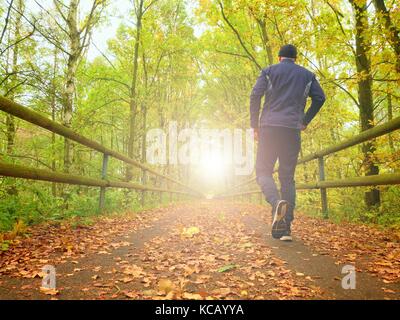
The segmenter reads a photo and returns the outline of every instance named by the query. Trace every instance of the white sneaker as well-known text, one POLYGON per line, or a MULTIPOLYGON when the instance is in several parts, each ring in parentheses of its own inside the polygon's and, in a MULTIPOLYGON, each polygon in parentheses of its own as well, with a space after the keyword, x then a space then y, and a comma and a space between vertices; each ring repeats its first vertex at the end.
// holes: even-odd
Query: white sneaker
POLYGON ((280 200, 276 205, 273 214, 274 219, 273 219, 271 231, 272 235, 272 237, 276 239, 280 239, 284 234, 287 228, 285 218, 288 206, 288 202, 284 200, 280 200))
POLYGON ((280 239, 282 241, 289 242, 293 241, 293 239, 290 232, 286 232, 280 239))

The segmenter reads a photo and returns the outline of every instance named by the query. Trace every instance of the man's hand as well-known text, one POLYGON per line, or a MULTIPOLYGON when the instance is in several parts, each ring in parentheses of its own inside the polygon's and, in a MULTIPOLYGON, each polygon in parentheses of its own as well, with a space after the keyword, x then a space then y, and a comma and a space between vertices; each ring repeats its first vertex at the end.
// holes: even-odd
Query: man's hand
POLYGON ((257 143, 259 140, 259 128, 255 128, 253 129, 254 131, 254 139, 257 143))
POLYGON ((303 124, 301 128, 301 131, 305 131, 307 129, 307 125, 305 125, 303 124))

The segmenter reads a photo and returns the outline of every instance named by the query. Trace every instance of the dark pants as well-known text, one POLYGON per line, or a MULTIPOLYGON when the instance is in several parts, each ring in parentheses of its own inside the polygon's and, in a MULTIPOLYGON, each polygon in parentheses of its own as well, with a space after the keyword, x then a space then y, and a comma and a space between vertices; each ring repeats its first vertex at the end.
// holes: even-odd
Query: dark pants
POLYGON ((276 127, 270 126, 260 128, 256 166, 256 172, 257 180, 267 201, 274 207, 278 200, 285 200, 289 203, 286 220, 289 224, 294 220, 294 212, 296 197, 296 193, 294 177, 296 167, 301 145, 301 137, 300 130, 283 127, 276 127), (274 170, 275 164, 279 158, 279 167, 278 171, 281 189, 280 195, 272 175, 274 170))

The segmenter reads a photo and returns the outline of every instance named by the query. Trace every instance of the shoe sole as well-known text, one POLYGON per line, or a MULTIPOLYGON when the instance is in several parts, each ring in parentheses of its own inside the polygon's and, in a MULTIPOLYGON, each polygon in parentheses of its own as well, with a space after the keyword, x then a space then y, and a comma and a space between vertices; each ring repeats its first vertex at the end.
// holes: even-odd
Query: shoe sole
POLYGON ((292 242, 293 240, 291 236, 283 236, 279 239, 282 241, 287 242, 292 242))
POLYGON ((286 201, 279 201, 276 208, 274 215, 274 218, 271 229, 272 237, 276 239, 280 239, 283 235, 286 230, 286 223, 285 218, 287 210, 288 204, 286 201))

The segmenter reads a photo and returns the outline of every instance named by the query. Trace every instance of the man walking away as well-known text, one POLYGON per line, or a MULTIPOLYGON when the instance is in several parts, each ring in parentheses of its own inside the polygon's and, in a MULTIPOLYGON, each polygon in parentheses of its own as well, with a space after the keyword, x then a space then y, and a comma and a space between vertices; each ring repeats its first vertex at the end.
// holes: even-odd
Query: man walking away
POLYGON ((258 142, 258 148, 256 164, 256 172, 257 180, 267 201, 272 205, 272 237, 284 241, 292 241, 291 232, 291 224, 294 218, 294 213, 296 194, 294 176, 301 144, 301 138, 300 131, 305 129, 321 108, 325 101, 324 93, 314 74, 306 69, 296 64, 297 50, 295 46, 288 44, 281 48, 279 54, 279 63, 268 67, 262 71, 251 93, 250 104, 251 125, 255 133, 255 138, 258 142), (279 158, 279 165, 280 195, 273 177, 274 167, 279 158), (308 111, 304 114, 306 103, 308 97, 312 97, 312 103, 308 111), (264 105, 261 116, 259 116, 261 100, 265 96, 264 105))

